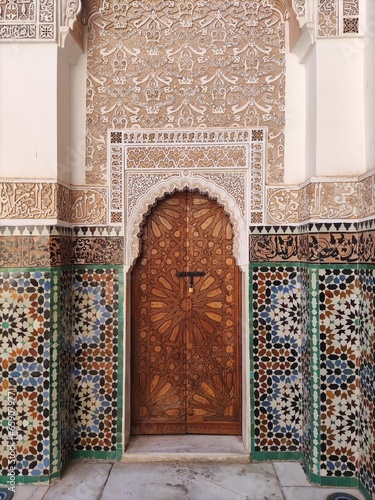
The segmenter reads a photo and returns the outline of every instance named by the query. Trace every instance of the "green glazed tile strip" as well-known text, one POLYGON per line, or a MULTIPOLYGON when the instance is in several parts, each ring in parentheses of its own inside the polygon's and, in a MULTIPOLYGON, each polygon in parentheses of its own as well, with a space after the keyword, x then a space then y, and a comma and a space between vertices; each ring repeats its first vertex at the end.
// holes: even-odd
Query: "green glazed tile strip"
POLYGON ((281 451, 269 452, 260 452, 256 451, 251 453, 251 459, 254 461, 284 460, 291 461, 300 461, 302 457, 302 453, 300 452, 285 451, 285 452, 281 451))
POLYGON ((104 460, 117 460, 117 452, 107 452, 103 451, 87 450, 74 450, 69 457, 74 459, 81 458, 89 459, 104 460))
POLYGON ((118 320, 118 377, 117 400, 117 433, 116 458, 120 460, 123 452, 122 444, 123 434, 123 412, 124 408, 123 395, 123 390, 125 382, 124 378, 124 351, 123 347, 124 343, 123 335, 124 331, 124 310, 123 312, 124 304, 124 277, 123 268, 119 267, 118 284, 119 289, 118 294, 119 299, 118 320))
POLYGON ((375 498, 375 494, 373 497, 371 494, 366 488, 364 484, 360 481, 359 482, 359 489, 364 496, 365 498, 365 500, 372 500, 375 498))
MULTIPOLYGON (((30 476, 18 475, 15 477, 15 481, 16 485, 19 484, 26 484, 49 483, 50 481, 50 477, 48 476, 30 476)), ((7 484, 8 478, 5 474, 5 476, 0 476, 0 484, 8 485, 7 484)))

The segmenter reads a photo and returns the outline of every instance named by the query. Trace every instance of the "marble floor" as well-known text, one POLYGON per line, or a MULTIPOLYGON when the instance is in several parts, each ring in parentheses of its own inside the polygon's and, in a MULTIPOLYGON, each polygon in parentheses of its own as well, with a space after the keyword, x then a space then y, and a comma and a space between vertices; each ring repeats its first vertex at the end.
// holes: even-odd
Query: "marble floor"
POLYGON ((353 489, 340 489, 314 487, 308 482, 300 464, 293 462, 238 463, 216 462, 149 462, 140 463, 73 460, 66 470, 61 480, 51 485, 17 485, 13 500, 163 500, 326 500, 331 493, 340 492, 349 493, 359 500, 365 500, 360 491, 353 489))

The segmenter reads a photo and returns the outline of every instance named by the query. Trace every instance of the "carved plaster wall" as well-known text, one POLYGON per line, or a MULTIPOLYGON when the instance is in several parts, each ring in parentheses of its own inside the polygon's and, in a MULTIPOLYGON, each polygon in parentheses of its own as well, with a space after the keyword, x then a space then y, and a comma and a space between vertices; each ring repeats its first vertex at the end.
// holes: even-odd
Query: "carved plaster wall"
POLYGON ((317 21, 317 33, 318 37, 330 37, 351 34, 351 35, 360 33, 359 24, 359 0, 319 0, 318 4, 317 21))
POLYGON ((32 220, 46 220, 50 219, 80 224, 107 224, 107 188, 97 188, 79 187, 73 189, 60 184, 49 182, 27 182, 5 181, 0 183, 0 219, 6 219, 26 222, 32 220))
POLYGON ((375 177, 374 172, 370 172, 360 178, 314 179, 301 186, 267 187, 267 224, 290 224, 310 221, 360 219, 365 219, 375 215, 375 177))
POLYGON ((29 41, 46 41, 50 42, 56 40, 56 4, 55 0, 0 0, 0 40, 15 40, 20 41, 24 40, 29 41))
POLYGON ((109 133, 110 151, 110 224, 125 227, 125 263, 130 266, 138 255, 140 227, 151 206, 168 193, 187 188, 205 193, 222 205, 230 217, 234 232, 234 254, 239 264, 246 267, 248 261, 247 240, 245 236, 249 224, 263 221, 265 156, 266 146, 266 129, 200 129, 196 130, 137 131, 135 130, 113 131, 109 133))
POLYGON ((107 177, 107 129, 139 128, 147 129, 231 127, 235 128, 268 127, 268 159, 267 174, 269 181, 277 184, 283 182, 285 80, 284 21, 281 13, 270 0, 251 2, 232 0, 217 1, 145 2, 111 0, 104 3, 98 15, 90 17, 88 41, 87 116, 87 139, 86 182, 91 185, 105 185, 107 177))

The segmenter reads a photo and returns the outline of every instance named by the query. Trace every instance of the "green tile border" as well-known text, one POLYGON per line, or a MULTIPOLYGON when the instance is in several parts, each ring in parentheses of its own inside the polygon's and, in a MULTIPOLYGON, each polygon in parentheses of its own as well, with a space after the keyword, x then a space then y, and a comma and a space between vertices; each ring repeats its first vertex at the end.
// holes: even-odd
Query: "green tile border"
MULTIPOLYGON (((43 476, 33 475, 35 476, 27 475, 29 476, 23 475, 16 475, 15 478, 15 484, 28 484, 49 483, 51 478, 50 476, 43 476)), ((0 484, 3 485, 7 485, 8 477, 7 475, 1 475, 0 478, 0 484)))
POLYGON ((307 476, 309 480, 313 483, 321 486, 330 487, 353 488, 359 488, 359 481, 357 477, 330 476, 321 476, 311 473, 307 472, 307 476))
POLYGON ((113 461, 117 460, 117 451, 111 451, 106 452, 106 451, 84 450, 74 450, 70 455, 70 459, 85 459, 108 460, 113 461))
POLYGON ((358 487, 361 492, 365 497, 366 500, 373 500, 375 497, 375 495, 371 495, 371 494, 366 488, 364 484, 360 481, 359 482, 358 487))
POLYGON ((286 451, 274 452, 270 451, 262 452, 256 451, 252 452, 250 458, 254 461, 277 461, 281 460, 286 461, 300 461, 302 457, 302 452, 298 451, 292 452, 294 451, 286 451))
POLYGON ((119 272, 118 275, 118 374, 117 381, 118 385, 117 390, 117 427, 116 454, 116 459, 119 460, 122 458, 123 450, 122 441, 123 443, 123 419, 124 403, 123 396, 125 383, 124 374, 125 363, 124 354, 124 309, 125 305, 124 288, 124 266, 116 266, 119 272))
POLYGON ((252 281, 253 273, 253 263, 249 263, 249 268, 248 296, 249 304, 249 354, 250 376, 250 382, 249 386, 250 394, 250 420, 251 432, 250 436, 251 442, 251 457, 254 457, 255 450, 255 446, 254 442, 255 440, 254 403, 254 366, 253 351, 252 349, 254 337, 253 330, 253 306, 252 308, 253 300, 253 290, 251 285, 252 281))

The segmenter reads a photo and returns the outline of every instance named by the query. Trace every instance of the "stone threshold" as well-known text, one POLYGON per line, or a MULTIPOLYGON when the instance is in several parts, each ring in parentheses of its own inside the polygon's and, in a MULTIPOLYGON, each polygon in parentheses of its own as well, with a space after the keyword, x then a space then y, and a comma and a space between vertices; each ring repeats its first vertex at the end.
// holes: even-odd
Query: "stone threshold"
POLYGON ((126 450, 122 457, 122 462, 131 463, 156 462, 167 462, 200 463, 204 462, 211 463, 215 462, 224 463, 250 463, 250 454, 245 452, 244 446, 241 437, 237 436, 184 435, 169 435, 165 436, 157 435, 155 436, 136 436, 132 437, 126 450))

